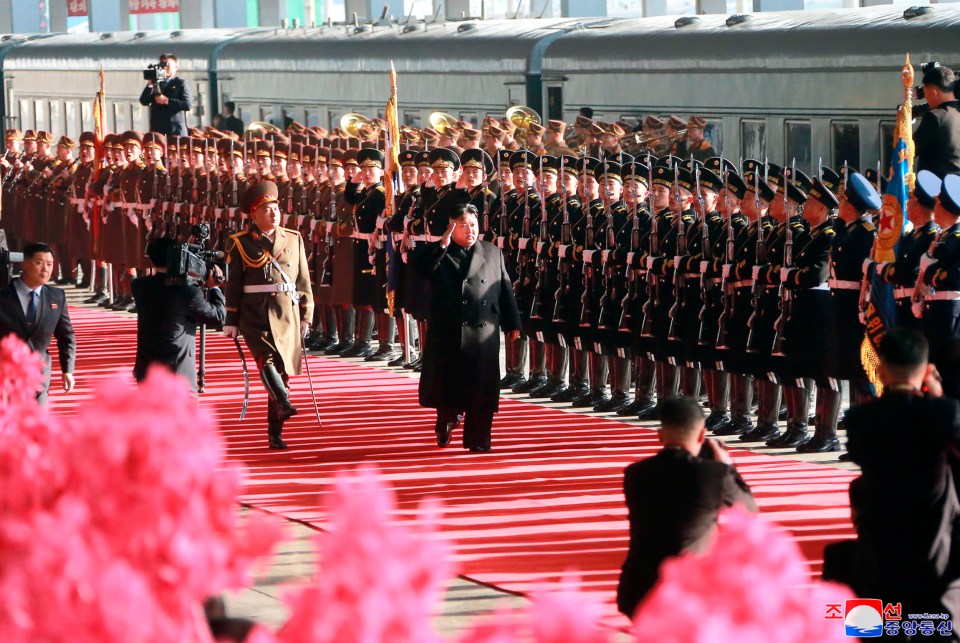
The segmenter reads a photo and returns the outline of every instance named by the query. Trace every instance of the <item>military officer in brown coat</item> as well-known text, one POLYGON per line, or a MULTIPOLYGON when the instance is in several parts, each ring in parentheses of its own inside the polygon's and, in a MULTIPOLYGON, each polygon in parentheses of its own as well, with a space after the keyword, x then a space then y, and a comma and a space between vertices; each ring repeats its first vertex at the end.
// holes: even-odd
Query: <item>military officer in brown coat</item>
POLYGON ((313 313, 313 300, 304 241, 297 231, 279 226, 281 214, 279 206, 277 185, 271 181, 254 182, 244 193, 239 207, 249 215, 253 224, 250 229, 230 236, 225 246, 229 268, 229 276, 225 292, 227 309, 224 332, 233 339, 242 334, 249 350, 255 358, 261 379, 269 395, 268 408, 268 435, 270 449, 283 449, 287 447, 282 438, 282 423, 298 411, 290 402, 287 387, 290 375, 297 375, 301 373, 302 349, 301 339, 305 334, 313 313))

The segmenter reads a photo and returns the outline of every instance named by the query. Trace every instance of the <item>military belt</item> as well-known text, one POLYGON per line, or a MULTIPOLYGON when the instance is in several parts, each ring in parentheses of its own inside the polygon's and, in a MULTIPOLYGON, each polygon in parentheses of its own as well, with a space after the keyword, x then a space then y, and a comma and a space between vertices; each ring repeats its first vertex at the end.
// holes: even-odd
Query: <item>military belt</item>
POLYGON ((833 290, 859 290, 861 287, 861 282, 848 280, 830 279, 829 282, 829 287, 833 290))
POLYGON ((744 280, 736 281, 731 284, 734 289, 746 288, 744 287, 751 287, 755 281, 752 279, 746 279, 744 280))
POLYGON ((912 298, 915 290, 915 288, 894 288, 894 299, 912 298))
POLYGON ((830 286, 826 281, 816 286, 808 288, 802 290, 819 291, 830 291, 830 286))
POLYGON ((243 294, 268 293, 276 293, 295 292, 295 285, 292 283, 273 283, 275 284, 251 285, 245 285, 243 288, 243 294))

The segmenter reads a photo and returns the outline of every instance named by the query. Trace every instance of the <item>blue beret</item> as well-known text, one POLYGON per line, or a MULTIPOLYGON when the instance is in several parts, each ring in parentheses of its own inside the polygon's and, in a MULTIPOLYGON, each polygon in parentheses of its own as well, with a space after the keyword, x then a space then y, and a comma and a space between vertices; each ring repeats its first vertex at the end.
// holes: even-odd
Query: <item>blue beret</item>
POLYGON ((872 210, 878 210, 882 204, 882 198, 875 188, 866 177, 859 173, 851 172, 846 183, 845 194, 849 202, 861 212, 872 210))
POLYGON ((954 216, 960 217, 960 174, 949 174, 944 177, 939 197, 941 205, 954 216))

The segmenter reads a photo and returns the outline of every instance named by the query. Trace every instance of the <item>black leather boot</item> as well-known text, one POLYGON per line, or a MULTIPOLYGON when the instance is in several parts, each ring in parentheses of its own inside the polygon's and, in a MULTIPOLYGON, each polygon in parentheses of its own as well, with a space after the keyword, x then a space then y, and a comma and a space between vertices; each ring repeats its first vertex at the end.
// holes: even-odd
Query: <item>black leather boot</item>
POLYGON ((828 387, 817 387, 817 421, 814 436, 809 440, 797 446, 797 451, 801 453, 815 453, 840 451, 839 439, 837 435, 837 426, 842 398, 842 391, 836 391, 828 387))
POLYGON ((282 377, 273 364, 264 364, 260 369, 260 377, 268 393, 276 408, 276 417, 281 423, 297 413, 297 409, 290 402, 286 386, 282 377))

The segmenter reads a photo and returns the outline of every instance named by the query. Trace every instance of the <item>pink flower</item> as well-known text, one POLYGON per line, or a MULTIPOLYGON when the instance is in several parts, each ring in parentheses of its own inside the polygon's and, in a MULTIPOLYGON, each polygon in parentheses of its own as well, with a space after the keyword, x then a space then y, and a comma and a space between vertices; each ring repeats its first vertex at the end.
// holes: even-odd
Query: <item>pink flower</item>
POLYGON ((819 582, 810 587, 807 564, 794 540, 786 533, 757 515, 735 507, 721 514, 721 525, 712 548, 701 555, 684 555, 664 561, 660 571, 660 580, 634 614, 633 631, 638 639, 674 643, 692 643, 736 641, 740 643, 761 643, 775 640, 780 643, 839 642, 848 640, 841 624, 823 619, 825 603, 841 602, 854 596, 846 586, 819 582))
POLYGON ((254 513, 242 525, 236 520, 241 471, 225 461, 223 444, 211 416, 197 406, 178 377, 156 368, 138 390, 123 375, 107 381, 71 420, 52 417, 31 399, 9 407, 0 436, 0 593, 0 627, 5 643, 63 639, 66 626, 72 643, 161 640, 191 642, 211 639, 199 612, 202 600, 228 587, 244 586, 253 560, 270 552, 281 533, 278 523, 254 513))
POLYGON ((431 613, 452 573, 449 546, 439 535, 437 525, 439 506, 429 500, 421 504, 418 519, 412 523, 395 523, 396 496, 372 467, 360 467, 352 474, 339 474, 326 503, 330 520, 330 533, 316 539, 322 558, 317 582, 289 598, 292 616, 278 634, 278 640, 284 643, 430 643, 439 641, 430 624, 431 613))
POLYGON ((16 335, 10 334, 0 340, 0 407, 8 407, 35 399, 36 393, 41 390, 44 382, 43 371, 43 365, 40 355, 32 351, 26 343, 19 339, 16 335))

